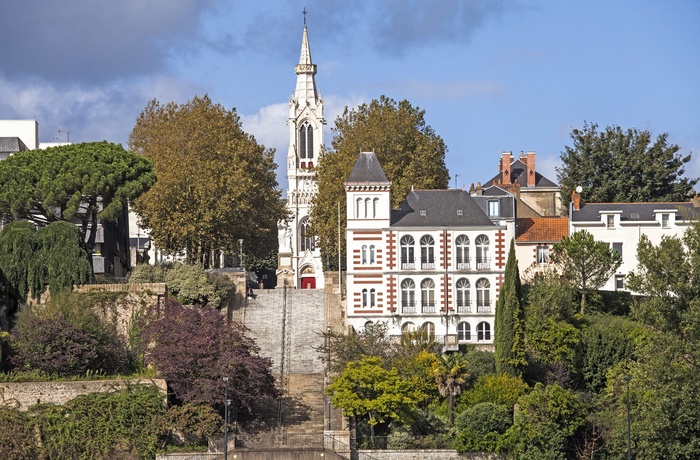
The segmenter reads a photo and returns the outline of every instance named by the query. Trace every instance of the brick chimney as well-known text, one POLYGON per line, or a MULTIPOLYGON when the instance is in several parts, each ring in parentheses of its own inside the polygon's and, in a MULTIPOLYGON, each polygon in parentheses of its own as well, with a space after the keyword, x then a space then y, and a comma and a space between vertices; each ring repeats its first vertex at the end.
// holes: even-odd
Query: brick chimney
POLYGON ((511 152, 507 152, 503 151, 501 156, 499 168, 499 172, 501 176, 501 179, 500 183, 508 185, 511 184, 511 177, 510 166, 513 162, 513 157, 511 152))
POLYGON ((573 211, 579 211, 580 209, 580 195, 575 189, 572 193, 571 202, 573 211))
POLYGON ((525 163, 527 167, 527 187, 534 187, 536 184, 535 152, 527 152, 526 159, 525 163))
POLYGON ((699 194, 695 194, 691 201, 693 205, 693 207, 697 208, 700 207, 700 196, 697 195, 699 194))

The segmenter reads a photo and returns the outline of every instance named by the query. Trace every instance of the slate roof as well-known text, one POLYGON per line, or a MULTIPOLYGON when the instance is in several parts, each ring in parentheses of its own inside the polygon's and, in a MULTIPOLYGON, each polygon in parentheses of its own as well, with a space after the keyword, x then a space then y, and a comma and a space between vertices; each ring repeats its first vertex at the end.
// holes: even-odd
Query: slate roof
POLYGON ((383 171, 374 152, 361 152, 350 174, 346 183, 361 183, 372 182, 386 184, 390 183, 383 171))
POLYGON ((568 224, 569 222, 567 217, 543 217, 539 218, 518 218, 516 221, 516 243, 548 243, 559 242, 562 238, 568 234, 568 224))
MULTIPOLYGON (((511 184, 518 182, 517 183, 522 187, 527 187, 527 173, 526 175, 527 168, 525 164, 519 159, 510 164, 511 184)), ((558 187, 558 185, 535 171, 535 187, 558 187)), ((501 175, 500 173, 484 184, 484 187, 486 187, 498 184, 501 179, 501 175)))
POLYGON ((571 212, 571 218, 572 222, 589 222, 600 221, 600 212, 620 212, 620 222, 647 221, 655 221, 655 211, 660 210, 675 210, 676 220, 687 220, 700 218, 700 207, 696 207, 690 202, 644 202, 642 203, 590 203, 582 204, 580 210, 571 212))
POLYGON ((19 137, 0 137, 0 152, 9 153, 14 153, 28 150, 27 146, 23 142, 19 137))
POLYGON ((391 211, 391 227, 468 227, 473 226, 494 227, 493 223, 466 190, 412 190, 401 204, 399 208, 391 211), (457 212, 461 210, 461 215, 457 212))

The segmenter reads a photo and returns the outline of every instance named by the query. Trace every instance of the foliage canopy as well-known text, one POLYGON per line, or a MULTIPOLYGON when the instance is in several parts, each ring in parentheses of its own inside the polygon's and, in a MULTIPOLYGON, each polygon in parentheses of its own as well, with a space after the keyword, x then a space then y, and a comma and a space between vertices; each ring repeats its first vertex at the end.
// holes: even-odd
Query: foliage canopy
POLYGON ((139 196, 155 182, 151 162, 139 155, 126 151, 119 145, 102 141, 67 145, 40 150, 20 152, 0 162, 0 216, 10 219, 28 219, 40 226, 60 220, 79 220, 89 253, 91 253, 95 242, 98 218, 104 221, 114 221, 124 215, 128 202, 139 196))
POLYGON ((690 160, 690 155, 682 156, 678 154, 679 146, 668 143, 668 134, 664 133, 653 140, 650 132, 646 130, 641 131, 635 128, 624 130, 618 126, 609 126, 599 133, 597 124, 587 123, 580 129, 573 129, 571 133, 572 146, 566 146, 561 155, 562 166, 556 169, 561 187, 563 204, 568 205, 573 190, 578 186, 582 186, 581 199, 587 202, 637 202, 660 201, 685 201, 699 179, 684 178, 685 166, 690 160))
POLYGON ((498 373, 506 373, 510 375, 520 375, 520 369, 525 363, 524 317, 521 302, 521 283, 515 251, 514 240, 511 240, 510 248, 506 266, 503 284, 500 291, 495 314, 495 334, 494 343, 496 363, 496 369, 498 373))
POLYGON ((240 118, 235 109, 227 110, 204 95, 180 105, 171 102, 163 105, 155 99, 149 102, 138 118, 129 138, 129 147, 152 161, 159 181, 133 204, 143 225, 151 230, 151 236, 159 247, 172 252, 184 251, 189 261, 196 261, 208 267, 217 251, 236 252, 239 239, 245 239, 247 251, 261 256, 266 255, 276 242, 277 221, 287 217, 275 173, 274 150, 266 148, 242 130, 240 118))

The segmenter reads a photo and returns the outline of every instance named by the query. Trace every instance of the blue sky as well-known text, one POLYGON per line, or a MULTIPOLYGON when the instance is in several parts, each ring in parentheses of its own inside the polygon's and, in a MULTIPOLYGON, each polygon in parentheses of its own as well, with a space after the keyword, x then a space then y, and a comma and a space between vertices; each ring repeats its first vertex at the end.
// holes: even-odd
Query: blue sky
POLYGON ((689 0, 552 1, 400 0, 263 0, 256 2, 213 0, 61 0, 25 0, 4 5, 0 21, 0 119, 37 119, 41 141, 52 141, 59 129, 71 131, 71 142, 102 140, 125 143, 138 115, 149 100, 184 102, 202 94, 242 115, 243 128, 263 144, 277 149, 277 162, 283 166, 288 144, 287 103, 295 84, 294 64, 298 61, 303 23, 302 8, 308 9, 307 21, 313 62, 318 65, 317 84, 325 100, 327 125, 326 144, 330 146, 330 127, 346 105, 352 107, 383 95, 406 100, 426 111, 426 121, 448 144, 447 166, 459 187, 494 177, 501 151, 537 151, 537 170, 554 181, 560 153, 570 142, 569 132, 585 122, 649 130, 655 135, 667 132, 682 154, 694 153, 686 175, 700 177, 700 2, 689 0))

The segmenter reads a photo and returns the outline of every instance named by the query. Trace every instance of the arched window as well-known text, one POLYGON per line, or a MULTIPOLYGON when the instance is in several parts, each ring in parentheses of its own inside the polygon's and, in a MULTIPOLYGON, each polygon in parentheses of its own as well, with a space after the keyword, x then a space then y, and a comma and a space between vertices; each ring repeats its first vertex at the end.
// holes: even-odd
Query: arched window
POLYGON ((455 239, 456 259, 457 269, 469 269, 469 247, 470 241, 467 235, 460 235, 455 239))
POLYGON ((362 307, 367 307, 368 305, 368 288, 367 290, 366 288, 362 290, 361 303, 362 301, 362 307))
POLYGON ((417 329, 414 323, 410 322, 407 322, 403 324, 401 329, 403 334, 404 333, 412 333, 416 331, 417 329))
POLYGON ((477 341, 491 340, 491 337, 490 324, 486 322, 480 322, 477 326, 477 341))
POLYGON ((358 218, 358 219, 363 217, 361 214, 361 213, 363 206, 363 202, 362 198, 357 198, 356 201, 356 208, 355 217, 358 218))
POLYGON ((370 206, 371 206, 371 202, 370 198, 365 198, 364 203, 364 217, 367 218, 372 218, 370 206))
POLYGON ((489 238, 485 235, 480 235, 475 239, 476 249, 476 259, 477 269, 488 269, 490 264, 489 253, 489 238))
POLYGON ((429 278, 425 278, 421 283, 421 309, 422 313, 435 313, 435 284, 433 280, 429 278))
POLYGON ((401 282, 401 297, 402 313, 416 313, 415 296, 415 282, 409 278, 405 279, 401 282))
POLYGON ((471 335, 470 324, 467 322, 460 322, 457 326, 458 337, 458 341, 467 341, 471 340, 471 335))
POLYGON ((311 251, 315 251, 315 236, 308 234, 308 228, 310 224, 308 217, 304 217, 301 221, 299 225, 300 247, 300 251, 302 252, 307 250, 311 251))
POLYGON ((369 264, 373 264, 375 263, 376 255, 376 250, 375 245, 370 245, 369 248, 369 264))
POLYGON ((370 291, 370 307, 376 307, 376 289, 372 288, 370 291))
POLYGON ((361 249, 361 264, 363 265, 367 264, 367 245, 363 245, 361 249))
POLYGON ((373 202, 373 217, 377 218, 378 206, 379 198, 374 198, 372 204, 373 202))
POLYGON ((421 327, 421 331, 427 335, 428 337, 433 338, 435 334, 435 325, 431 322, 425 322, 421 327))
POLYGON ((367 321, 364 325, 365 332, 372 332, 373 326, 374 328, 374 323, 371 321, 367 321))
POLYGON ((412 236, 406 235, 401 238, 400 242, 401 248, 401 269, 415 269, 414 250, 414 246, 415 242, 412 236))
POLYGON ((459 313, 471 313, 470 302, 470 281, 466 278, 459 278, 456 283, 456 289, 457 311, 459 313))
POLYGON ((477 313, 490 313, 491 309, 490 304, 490 283, 488 279, 484 278, 480 278, 476 283, 477 297, 477 313))
POLYGON ((434 240, 432 236, 428 235, 424 235, 420 240, 421 252, 421 269, 435 269, 434 258, 434 240))
POLYGON ((299 155, 301 159, 313 159, 314 155, 313 148, 313 127, 307 122, 303 122, 299 130, 299 155))

